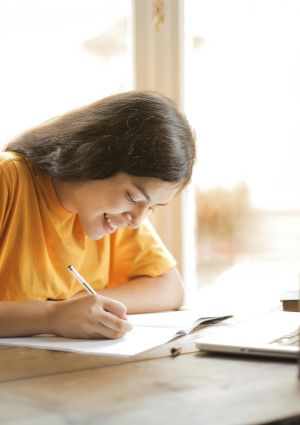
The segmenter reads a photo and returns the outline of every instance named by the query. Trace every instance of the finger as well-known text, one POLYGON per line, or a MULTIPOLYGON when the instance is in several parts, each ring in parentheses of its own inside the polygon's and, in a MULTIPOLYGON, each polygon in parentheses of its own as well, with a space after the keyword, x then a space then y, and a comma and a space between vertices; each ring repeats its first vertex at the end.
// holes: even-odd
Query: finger
POLYGON ((101 323, 106 326, 106 327, 116 331, 117 332, 125 333, 131 330, 132 328, 132 324, 127 320, 122 319, 109 312, 103 310, 99 312, 95 315, 98 322, 101 323))
POLYGON ((86 337, 88 338, 99 339, 117 339, 125 337, 125 333, 119 332, 113 329, 106 327, 104 324, 100 323, 96 323, 90 331, 86 337))
POLYGON ((127 319, 126 309, 125 305, 120 302, 109 298, 104 298, 106 299, 102 299, 102 304, 104 309, 109 312, 123 319, 127 319))

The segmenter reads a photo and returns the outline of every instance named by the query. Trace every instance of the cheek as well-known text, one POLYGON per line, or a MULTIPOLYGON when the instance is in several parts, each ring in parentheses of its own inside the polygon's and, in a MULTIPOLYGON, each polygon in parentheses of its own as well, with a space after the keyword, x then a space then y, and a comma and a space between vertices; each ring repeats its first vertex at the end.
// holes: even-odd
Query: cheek
POLYGON ((78 194, 77 201, 77 211, 79 215, 91 218, 104 213, 117 214, 128 211, 130 207, 128 201, 122 192, 122 190, 118 188, 115 189, 111 187, 109 188, 105 187, 97 188, 91 187, 87 193, 83 191, 78 194))
POLYGON ((88 204, 83 204, 85 205, 80 205, 80 206, 77 210, 78 216, 85 219, 89 218, 93 218, 97 216, 100 212, 96 205, 88 204))
POLYGON ((107 199, 103 199, 103 200, 99 205, 98 211, 104 212, 112 214, 119 214, 128 211, 129 207, 128 202, 127 200, 122 198, 119 196, 113 197, 110 195, 107 199))
POLYGON ((84 217, 79 218, 82 228, 84 232, 89 238, 93 240, 97 240, 101 238, 106 234, 103 223, 103 219, 98 216, 98 217, 94 218, 90 218, 88 219, 84 217))

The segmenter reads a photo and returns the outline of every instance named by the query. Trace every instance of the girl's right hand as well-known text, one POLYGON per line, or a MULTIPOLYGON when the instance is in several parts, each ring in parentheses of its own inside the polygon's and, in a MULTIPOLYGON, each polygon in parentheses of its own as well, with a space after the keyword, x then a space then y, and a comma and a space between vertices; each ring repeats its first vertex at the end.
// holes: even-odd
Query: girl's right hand
POLYGON ((53 302, 53 310, 50 319, 49 328, 53 334, 65 337, 78 338, 106 338, 113 339, 123 337, 126 333, 132 329, 131 323, 127 321, 126 308, 121 302, 99 295, 89 295, 83 297, 60 301, 53 302))

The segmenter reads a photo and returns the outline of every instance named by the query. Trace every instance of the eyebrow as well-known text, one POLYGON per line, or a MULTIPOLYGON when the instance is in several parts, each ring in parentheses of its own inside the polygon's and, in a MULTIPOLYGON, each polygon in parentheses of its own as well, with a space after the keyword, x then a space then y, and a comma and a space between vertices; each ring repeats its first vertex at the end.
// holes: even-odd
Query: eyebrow
MULTIPOLYGON (((145 189, 141 186, 134 184, 134 187, 139 190, 142 194, 147 200, 150 203, 152 203, 150 196, 148 194, 145 189)), ((154 205, 163 206, 167 205, 167 203, 163 203, 161 204, 156 204, 154 205)))

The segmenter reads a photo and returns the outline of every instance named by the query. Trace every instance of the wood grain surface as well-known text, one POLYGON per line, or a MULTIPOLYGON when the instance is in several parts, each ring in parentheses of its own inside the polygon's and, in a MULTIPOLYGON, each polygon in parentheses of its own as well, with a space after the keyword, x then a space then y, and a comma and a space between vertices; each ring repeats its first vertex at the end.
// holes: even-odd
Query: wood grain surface
POLYGON ((0 347, 0 423, 6 425, 34 424, 69 425, 77 424, 134 425, 162 424, 181 425, 242 425, 259 424, 279 418, 300 414, 300 384, 297 378, 297 366, 295 362, 284 360, 260 359, 206 354, 197 352, 193 343, 194 335, 190 335, 132 358, 118 358, 80 355, 78 354, 10 347, 0 347), (181 354, 176 353, 171 354, 172 347, 181 350, 181 354))

